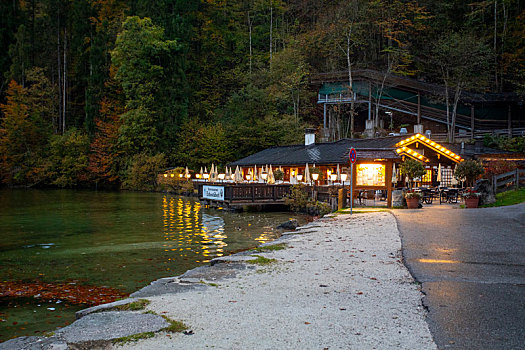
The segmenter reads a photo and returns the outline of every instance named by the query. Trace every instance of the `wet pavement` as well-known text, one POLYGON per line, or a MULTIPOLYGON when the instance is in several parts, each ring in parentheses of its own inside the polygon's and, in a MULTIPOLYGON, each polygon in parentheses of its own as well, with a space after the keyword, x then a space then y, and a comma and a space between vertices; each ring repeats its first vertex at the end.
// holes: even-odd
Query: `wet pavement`
POLYGON ((525 203, 513 206, 494 208, 460 209, 458 205, 426 205, 421 210, 394 210, 402 238, 405 263, 417 281, 422 283, 422 289, 425 294, 423 302, 428 309, 428 322, 435 341, 440 349, 525 349, 525 203))

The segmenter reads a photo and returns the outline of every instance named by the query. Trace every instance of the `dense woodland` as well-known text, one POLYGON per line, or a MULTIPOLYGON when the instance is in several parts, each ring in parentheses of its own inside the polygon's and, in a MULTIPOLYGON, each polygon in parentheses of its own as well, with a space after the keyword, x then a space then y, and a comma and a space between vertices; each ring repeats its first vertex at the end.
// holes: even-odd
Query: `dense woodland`
MULTIPOLYGON (((447 86, 451 91, 512 92, 522 95, 525 89, 525 0, 483 0, 475 2, 452 0, 330 0, 147 0, 12 0, 0 2, 0 76, 0 179, 4 185, 15 186, 102 187, 143 188, 144 176, 169 166, 188 166, 192 168, 226 163, 270 146, 301 142, 305 126, 316 127, 322 119, 322 111, 315 104, 316 92, 308 84, 309 74, 346 70, 351 74, 353 69, 370 68, 389 74, 405 75, 447 86)), ((451 99, 461 96, 451 92, 451 99)))

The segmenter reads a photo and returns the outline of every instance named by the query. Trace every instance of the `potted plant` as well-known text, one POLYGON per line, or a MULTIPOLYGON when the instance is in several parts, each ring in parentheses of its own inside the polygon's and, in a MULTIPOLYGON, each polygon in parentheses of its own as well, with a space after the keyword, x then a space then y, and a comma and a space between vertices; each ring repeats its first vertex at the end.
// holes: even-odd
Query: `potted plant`
POLYGON ((485 172, 483 167, 480 162, 473 160, 467 160, 458 164, 456 168, 454 173, 454 177, 459 181, 466 180, 467 186, 472 187, 476 179, 485 172))
POLYGON ((471 189, 469 189, 463 193, 463 197, 467 208, 476 208, 478 207, 479 199, 481 194, 471 189))
POLYGON ((408 209, 417 209, 419 204, 419 200, 421 199, 421 194, 416 192, 410 191, 405 194, 405 197, 407 204, 408 209))
POLYGON ((284 172, 278 169, 277 169, 273 171, 273 175, 276 182, 281 181, 283 180, 284 176, 284 172))
POLYGON ((418 161, 411 159, 406 159, 400 166, 400 173, 408 177, 409 181, 408 187, 411 188, 411 185, 415 178, 417 178, 423 176, 426 172, 425 168, 424 168, 423 164, 418 161))

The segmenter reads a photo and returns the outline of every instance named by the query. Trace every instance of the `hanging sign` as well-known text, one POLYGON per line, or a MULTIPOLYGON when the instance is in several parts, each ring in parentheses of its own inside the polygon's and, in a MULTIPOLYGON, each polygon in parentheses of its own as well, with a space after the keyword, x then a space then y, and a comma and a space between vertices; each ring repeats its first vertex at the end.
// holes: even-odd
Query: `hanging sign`
POLYGON ((216 200, 224 200, 224 187, 220 186, 212 186, 204 185, 203 188, 203 198, 207 199, 216 200))
POLYGON ((351 163, 353 164, 355 163, 357 158, 357 154, 355 148, 352 147, 350 150, 349 157, 351 163))

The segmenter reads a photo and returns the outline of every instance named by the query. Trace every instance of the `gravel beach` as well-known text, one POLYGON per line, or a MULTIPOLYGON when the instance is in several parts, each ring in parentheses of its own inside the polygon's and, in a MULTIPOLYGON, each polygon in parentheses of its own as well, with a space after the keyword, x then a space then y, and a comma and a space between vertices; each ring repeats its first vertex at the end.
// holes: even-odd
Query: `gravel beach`
MULTIPOLYGON (((248 263, 232 275, 225 275, 218 279, 190 275, 187 282, 205 284, 206 288, 195 288, 180 292, 148 296, 151 303, 146 309, 175 320, 183 321, 191 330, 190 334, 158 332, 154 337, 120 345, 111 345, 115 349, 371 349, 437 349, 427 326, 419 288, 401 261, 401 243, 395 219, 390 212, 369 212, 323 218, 300 228, 295 232, 283 235, 276 243, 285 243, 287 249, 252 253, 277 261, 263 265, 248 263)), ((239 260, 255 259, 247 254, 223 258, 218 264, 227 266, 239 260)), ((183 275, 177 282, 185 283, 183 275)))

